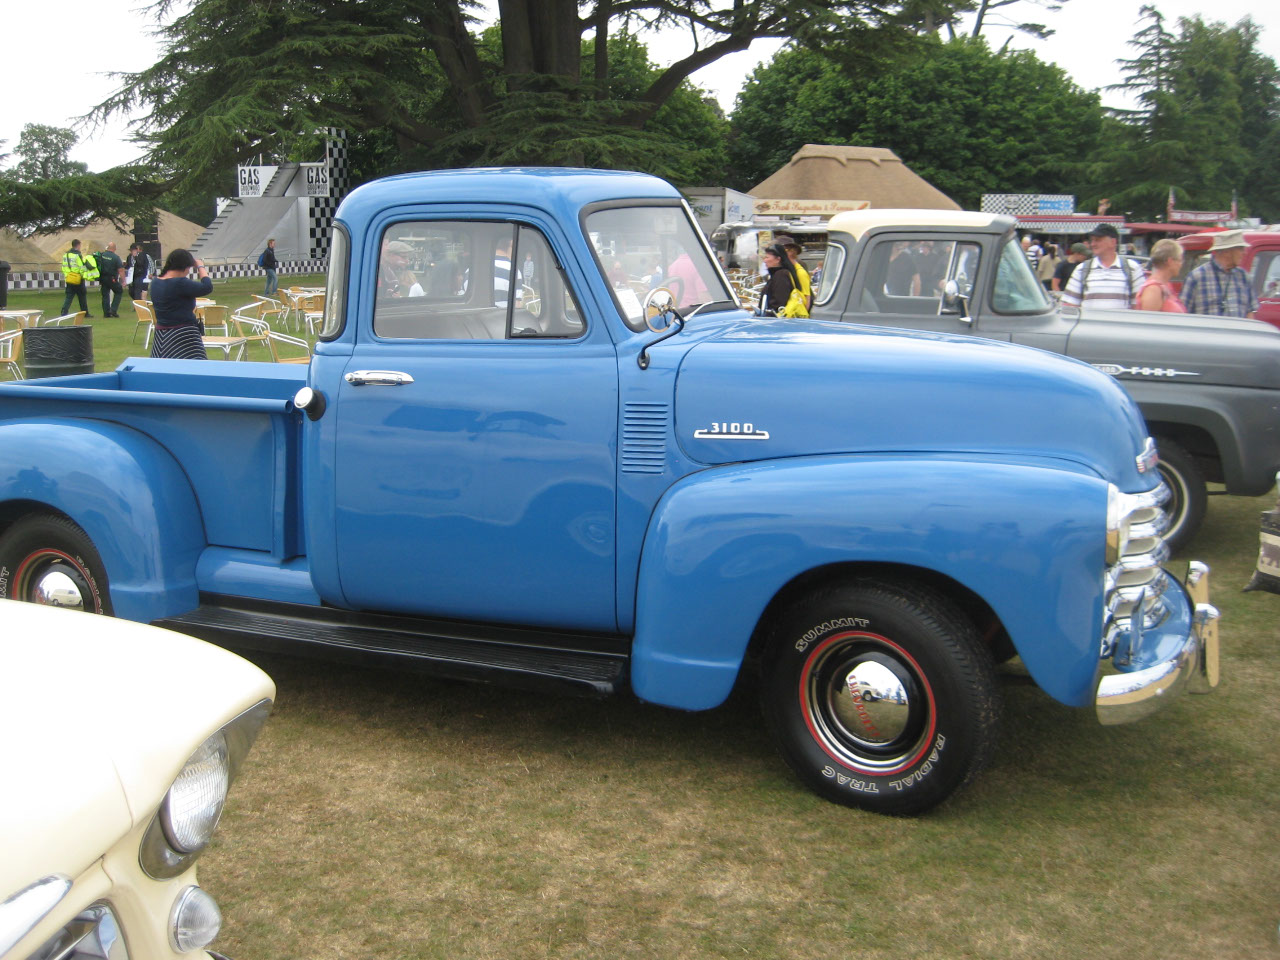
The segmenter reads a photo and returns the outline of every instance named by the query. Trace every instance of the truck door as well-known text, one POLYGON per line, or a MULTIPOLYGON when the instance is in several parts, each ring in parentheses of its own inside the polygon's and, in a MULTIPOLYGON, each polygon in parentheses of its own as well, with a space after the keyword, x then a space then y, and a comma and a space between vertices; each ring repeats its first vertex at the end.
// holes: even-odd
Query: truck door
POLYGON ((944 304, 943 295, 947 280, 955 281, 960 292, 969 298, 978 290, 979 270, 984 266, 982 246, 977 242, 943 237, 882 234, 867 239, 859 262, 852 295, 845 318, 861 322, 940 332, 966 334, 973 331, 962 319, 962 310, 944 304))
POLYGON ((376 291, 371 297, 372 332, 362 328, 339 389, 335 478, 338 567, 344 598, 359 609, 593 630, 616 630, 614 586, 615 470, 618 395, 616 357, 609 334, 586 320, 545 236, 532 226, 508 222, 418 221, 392 224, 382 237, 376 291))
POLYGON ((992 237, 967 237, 936 233, 930 236, 884 233, 866 239, 845 318, 862 322, 1011 341, 1064 353, 1072 323, 1061 318, 1012 235, 995 244, 992 237), (944 294, 949 282, 967 299, 963 306, 947 300, 944 294))

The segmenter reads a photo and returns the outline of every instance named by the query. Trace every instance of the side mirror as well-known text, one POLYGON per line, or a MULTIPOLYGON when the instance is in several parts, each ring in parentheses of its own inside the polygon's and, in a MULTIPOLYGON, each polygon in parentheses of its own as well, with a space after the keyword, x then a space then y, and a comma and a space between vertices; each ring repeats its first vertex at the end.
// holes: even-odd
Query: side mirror
POLYGON ((957 315, 962 323, 971 325, 973 321, 969 313, 969 304, 968 287, 962 293, 961 284, 953 277, 945 282, 941 300, 940 315, 957 315))
POLYGON ((668 287, 657 287, 646 294, 642 306, 642 311, 646 325, 652 332, 659 333, 668 329, 676 318, 675 307, 676 297, 668 287))

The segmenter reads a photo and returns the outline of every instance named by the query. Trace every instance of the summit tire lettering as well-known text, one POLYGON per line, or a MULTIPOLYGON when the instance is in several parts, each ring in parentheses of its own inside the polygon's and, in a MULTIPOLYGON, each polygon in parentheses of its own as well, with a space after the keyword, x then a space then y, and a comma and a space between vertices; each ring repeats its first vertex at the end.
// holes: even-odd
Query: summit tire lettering
POLYGON ((841 629, 866 629, 870 627, 870 620, 863 618, 836 618, 819 624, 806 632, 795 642, 795 649, 803 653, 814 640, 833 631, 841 629))

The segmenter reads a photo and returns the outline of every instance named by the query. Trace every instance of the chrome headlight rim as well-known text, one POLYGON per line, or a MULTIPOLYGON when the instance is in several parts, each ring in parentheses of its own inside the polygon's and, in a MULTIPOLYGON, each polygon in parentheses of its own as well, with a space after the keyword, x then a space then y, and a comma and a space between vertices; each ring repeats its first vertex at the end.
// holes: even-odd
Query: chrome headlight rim
MULTIPOLYGON (((169 817, 170 798, 173 789, 172 784, 143 837, 139 851, 139 864, 146 874, 156 880, 172 879, 189 868, 207 845, 207 841, 199 849, 189 852, 176 848, 165 825, 169 817)), ((273 702, 269 699, 263 699, 226 724, 204 741, 192 757, 196 756, 209 740, 220 734, 225 739, 227 768, 226 786, 229 791, 248 752, 270 713, 273 702)), ((216 830, 216 821, 210 831, 210 837, 216 830)), ((183 772, 187 769, 190 759, 183 766, 183 772)))
POLYGON ((196 854, 203 850, 211 840, 222 815, 230 785, 229 752, 224 732, 220 729, 205 740, 189 758, 167 792, 160 809, 160 822, 170 846, 180 854, 196 854))
POLYGON ((217 936, 220 931, 222 919, 221 911, 213 897, 198 886, 192 885, 183 889, 175 901, 170 915, 169 934, 170 945, 179 953, 187 953, 207 947, 217 936))

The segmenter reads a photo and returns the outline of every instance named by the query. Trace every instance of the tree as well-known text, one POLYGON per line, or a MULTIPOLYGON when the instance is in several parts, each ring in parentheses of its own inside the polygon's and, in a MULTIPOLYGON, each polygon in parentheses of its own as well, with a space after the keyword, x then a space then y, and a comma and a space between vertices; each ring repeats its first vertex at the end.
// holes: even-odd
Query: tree
MULTIPOLYGON (((660 0, 498 0, 501 35, 496 47, 475 34, 470 0, 198 0, 166 29, 167 49, 158 64, 125 78, 121 89, 94 112, 99 120, 141 103, 147 111, 138 131, 151 147, 151 158, 167 176, 195 181, 260 153, 285 158, 299 138, 321 127, 342 126, 385 152, 391 141, 404 164, 535 163, 632 166, 678 176, 684 172, 665 160, 670 141, 657 115, 693 72, 764 37, 804 37, 865 46, 891 42, 903 32, 902 7, 917 0, 699 0, 679 6, 660 0), (623 94, 611 85, 614 30, 628 27, 685 27, 695 39, 695 51, 623 94)), ((172 14, 176 0, 160 0, 153 9, 162 19, 172 14)), ((932 0, 945 8, 969 1, 932 0)))
POLYGON ((1030 3, 1051 12, 1059 12, 1066 0, 978 0, 971 35, 973 37, 981 36, 988 25, 988 16, 998 26, 1029 34, 1040 39, 1045 39, 1054 34, 1054 30, 1039 22, 1024 22, 1011 19, 1002 12, 996 12, 1023 3, 1030 3))
POLYGON ((71 129, 29 123, 24 126, 14 153, 22 159, 5 175, 14 180, 29 183, 84 174, 88 172, 87 164, 69 160, 69 152, 79 139, 71 129))
POLYGON ((1135 59, 1120 61, 1124 80, 1116 86, 1136 97, 1136 109, 1114 111, 1116 119, 1104 149, 1091 169, 1091 179, 1100 195, 1110 196, 1116 207, 1149 218, 1163 213, 1170 186, 1177 188, 1180 202, 1201 209, 1227 209, 1237 191, 1246 209, 1251 205, 1270 216, 1280 213, 1280 189, 1276 186, 1274 162, 1266 151, 1280 139, 1280 97, 1275 86, 1280 78, 1275 62, 1257 51, 1258 28, 1247 18, 1232 28, 1196 17, 1179 19, 1176 32, 1169 31, 1155 5, 1144 5, 1139 12, 1143 23, 1130 42, 1137 52, 1135 59))
POLYGON ((1097 96, 1077 88, 1062 70, 1025 51, 992 52, 981 38, 958 38, 949 42, 931 41, 917 57, 855 73, 808 50, 784 50, 771 64, 759 68, 741 95, 731 121, 733 167, 745 188, 772 172, 805 142, 874 146, 892 149, 909 167, 965 207, 976 208, 984 192, 1061 192, 1071 181, 1076 165, 1095 148, 1104 116, 1097 96))
POLYGON ((33 233, 53 232, 77 225, 104 213, 120 224, 147 208, 159 191, 144 173, 134 168, 120 168, 105 175, 90 174, 85 163, 70 160, 68 154, 78 139, 73 130, 37 124, 26 124, 13 153, 21 158, 16 165, 0 174, 0 222, 25 236, 33 233))

